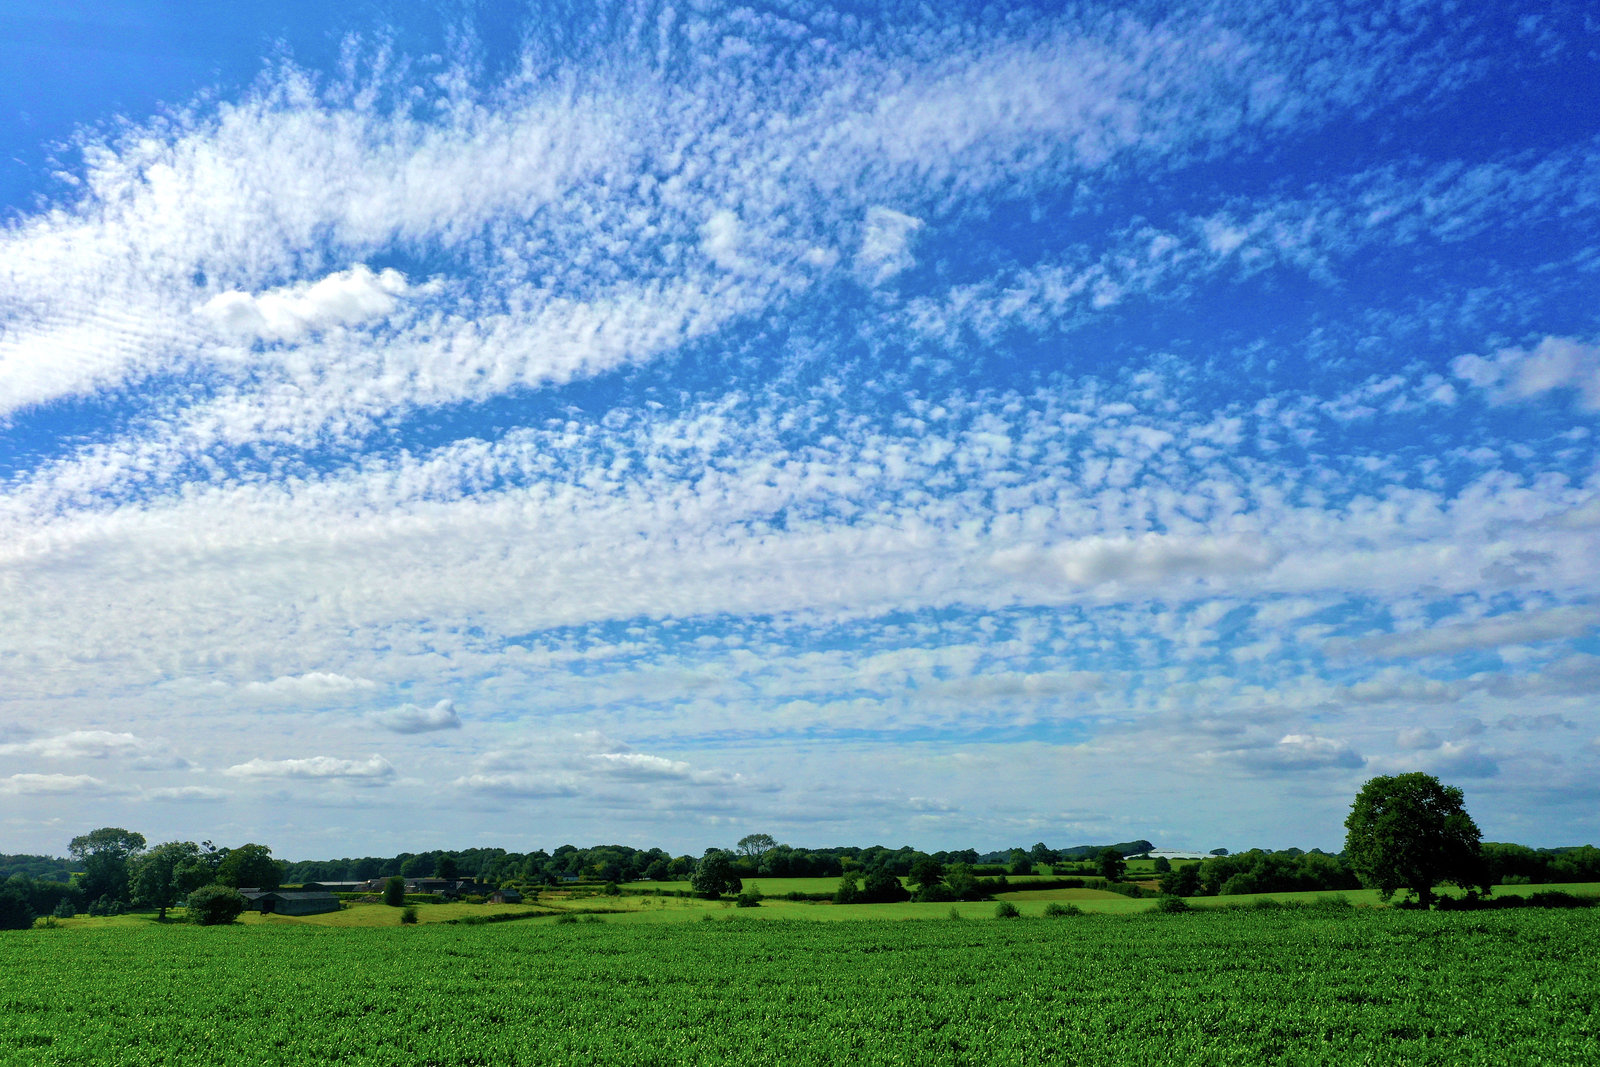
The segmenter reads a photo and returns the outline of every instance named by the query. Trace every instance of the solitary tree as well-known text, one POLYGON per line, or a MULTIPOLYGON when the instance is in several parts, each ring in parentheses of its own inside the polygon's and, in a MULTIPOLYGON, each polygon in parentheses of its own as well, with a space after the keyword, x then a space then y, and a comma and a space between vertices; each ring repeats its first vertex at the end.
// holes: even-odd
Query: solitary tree
POLYGON ((1445 881, 1465 888, 1485 883, 1479 829, 1465 810, 1463 793, 1459 788, 1444 786, 1432 775, 1416 772, 1376 777, 1366 782, 1354 801, 1346 822, 1345 854, 1363 883, 1378 890, 1382 899, 1388 900, 1397 889, 1410 889, 1424 908, 1433 905, 1435 884, 1445 881))
POLYGON ((384 892, 384 903, 390 906, 399 907, 403 905, 406 885, 404 877, 395 874, 386 881, 384 892))
POLYGON ((910 881, 919 887, 925 889, 941 884, 944 877, 944 865, 928 855, 920 858, 912 864, 909 874, 910 881))
POLYGON ((1122 854, 1115 849, 1107 847, 1100 852, 1097 861, 1100 874, 1108 881, 1117 881, 1121 879, 1126 869, 1126 862, 1122 854))
POLYGON ((725 893, 738 893, 742 887, 742 880, 734 871, 731 854, 720 850, 711 850, 706 853, 697 864, 689 882, 694 892, 708 899, 713 899, 725 893))

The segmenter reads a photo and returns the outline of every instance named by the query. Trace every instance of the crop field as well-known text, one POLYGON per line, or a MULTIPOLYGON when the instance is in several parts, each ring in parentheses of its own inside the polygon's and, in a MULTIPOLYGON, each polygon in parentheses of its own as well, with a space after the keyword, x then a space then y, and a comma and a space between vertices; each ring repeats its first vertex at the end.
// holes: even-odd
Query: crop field
POLYGON ((324 1063, 413 1065, 820 1063, 1244 1063, 1575 1064, 1600 1062, 1600 910, 1439 913, 1346 909, 1341 912, 1233 911, 1019 920, 823 923, 749 921, 741 916, 663 926, 594 922, 341 929, 304 924, 216 926, 101 924, 0 935, 0 1061, 9 1065, 324 1063))

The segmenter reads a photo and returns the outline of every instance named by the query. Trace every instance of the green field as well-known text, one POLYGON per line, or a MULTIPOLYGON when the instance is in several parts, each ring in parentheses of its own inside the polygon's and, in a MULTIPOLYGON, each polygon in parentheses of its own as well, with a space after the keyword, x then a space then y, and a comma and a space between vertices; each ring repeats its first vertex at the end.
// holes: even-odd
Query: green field
POLYGON ((287 921, 209 928, 123 919, 0 935, 0 1064, 360 1064, 437 1065, 783 1063, 1027 1064, 1236 1063, 1580 1064, 1600 1061, 1600 909, 1443 913, 1351 908, 1340 912, 1229 910, 1176 915, 1094 916, 1044 920, 815 923, 749 921, 761 909, 660 926, 618 921, 344 929, 287 921))

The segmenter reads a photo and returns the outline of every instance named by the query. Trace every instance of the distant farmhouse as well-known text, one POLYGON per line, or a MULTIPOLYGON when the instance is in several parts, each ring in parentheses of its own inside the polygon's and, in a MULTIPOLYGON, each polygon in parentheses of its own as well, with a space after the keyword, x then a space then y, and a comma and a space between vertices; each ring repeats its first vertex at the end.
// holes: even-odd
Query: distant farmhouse
POLYGON ((262 914, 297 915, 317 914, 339 910, 341 906, 340 899, 331 892, 323 891, 266 891, 259 889, 250 888, 239 890, 247 904, 247 910, 256 911, 262 914))
MULTIPOLYGON (((470 879, 413 878, 405 880, 405 894, 430 894, 452 899, 470 895, 487 895, 494 891, 493 886, 470 879)), ((380 877, 364 881, 330 881, 306 882, 304 890, 334 893, 384 893, 388 879, 380 877)))

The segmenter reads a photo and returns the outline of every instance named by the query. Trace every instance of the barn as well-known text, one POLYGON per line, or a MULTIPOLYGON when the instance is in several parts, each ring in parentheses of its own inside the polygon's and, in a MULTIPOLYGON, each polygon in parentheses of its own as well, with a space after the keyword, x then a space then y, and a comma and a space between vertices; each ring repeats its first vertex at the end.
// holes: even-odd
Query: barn
POLYGON ((316 914, 340 910, 340 900, 330 891, 265 891, 253 889, 240 890, 247 902, 247 909, 265 914, 274 914, 294 916, 316 914))

